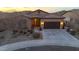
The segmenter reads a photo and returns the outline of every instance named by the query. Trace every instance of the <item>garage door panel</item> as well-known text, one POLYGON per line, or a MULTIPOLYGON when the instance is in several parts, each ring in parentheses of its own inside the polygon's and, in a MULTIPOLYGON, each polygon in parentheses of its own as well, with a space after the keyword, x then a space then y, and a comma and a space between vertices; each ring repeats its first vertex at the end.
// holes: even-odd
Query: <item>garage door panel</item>
POLYGON ((44 28, 47 29, 59 29, 60 27, 60 22, 45 22, 44 24, 44 28))

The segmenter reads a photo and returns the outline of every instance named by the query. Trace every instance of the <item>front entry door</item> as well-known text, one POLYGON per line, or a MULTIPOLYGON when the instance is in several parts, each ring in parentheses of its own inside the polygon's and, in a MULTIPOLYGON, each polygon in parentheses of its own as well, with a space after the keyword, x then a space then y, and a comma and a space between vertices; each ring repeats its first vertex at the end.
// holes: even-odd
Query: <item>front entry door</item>
POLYGON ((40 27, 40 19, 36 18, 32 20, 32 27, 40 27))

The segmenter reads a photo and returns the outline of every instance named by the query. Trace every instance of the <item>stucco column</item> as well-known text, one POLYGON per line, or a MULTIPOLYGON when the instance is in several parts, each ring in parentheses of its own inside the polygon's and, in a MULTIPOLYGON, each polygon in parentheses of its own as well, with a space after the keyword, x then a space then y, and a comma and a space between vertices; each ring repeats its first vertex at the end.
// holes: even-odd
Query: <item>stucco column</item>
POLYGON ((60 21, 60 29, 63 29, 64 23, 63 21, 60 21))
POLYGON ((41 20, 41 28, 44 29, 44 21, 41 20))

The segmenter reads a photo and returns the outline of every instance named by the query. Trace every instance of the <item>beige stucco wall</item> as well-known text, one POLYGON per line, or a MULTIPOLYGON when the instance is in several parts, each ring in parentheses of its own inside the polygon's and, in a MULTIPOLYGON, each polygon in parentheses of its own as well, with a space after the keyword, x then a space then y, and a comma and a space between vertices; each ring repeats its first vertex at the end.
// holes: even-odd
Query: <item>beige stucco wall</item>
POLYGON ((55 22, 59 21, 57 22, 62 21, 64 20, 62 19, 42 19, 40 20, 45 22, 46 21, 50 21, 54 22, 57 21, 55 22))

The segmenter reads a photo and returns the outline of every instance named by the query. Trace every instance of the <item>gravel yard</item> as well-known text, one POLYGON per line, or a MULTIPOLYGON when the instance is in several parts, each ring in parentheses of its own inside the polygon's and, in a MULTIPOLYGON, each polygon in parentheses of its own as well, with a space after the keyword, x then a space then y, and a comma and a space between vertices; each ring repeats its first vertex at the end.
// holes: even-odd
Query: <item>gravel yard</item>
POLYGON ((33 35, 28 36, 25 34, 26 35, 21 34, 23 35, 14 35, 14 37, 10 31, 3 31, 5 32, 0 32, 0 45, 5 45, 6 44, 19 42, 29 40, 34 40, 32 36, 33 35))

